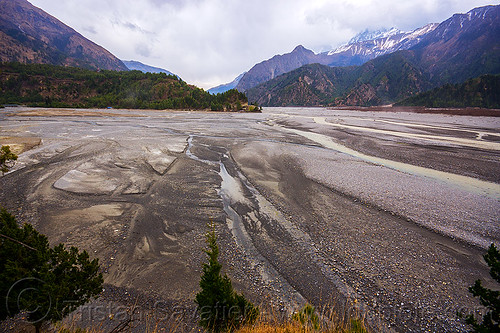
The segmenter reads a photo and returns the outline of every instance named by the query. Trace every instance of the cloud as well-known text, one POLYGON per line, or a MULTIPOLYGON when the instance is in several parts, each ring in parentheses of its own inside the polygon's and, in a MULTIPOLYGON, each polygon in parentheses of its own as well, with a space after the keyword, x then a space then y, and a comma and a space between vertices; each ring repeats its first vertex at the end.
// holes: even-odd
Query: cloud
POLYGON ((148 0, 144 1, 126 0, 32 0, 32 3, 58 18, 98 44, 103 46, 121 59, 133 59, 174 72, 188 82, 207 88, 230 81, 240 73, 249 69, 255 64, 278 54, 290 52, 299 43, 317 52, 332 49, 347 41, 361 30, 394 27, 405 30, 411 30, 431 22, 439 22, 458 12, 465 12, 475 7, 489 3, 483 0, 398 0, 252 0, 148 0))
POLYGON ((96 27, 90 25, 88 26, 84 26, 82 27, 82 31, 83 31, 92 35, 96 35, 97 34, 97 30, 96 27))
POLYGON ((139 43, 135 45, 135 50, 136 54, 141 56, 145 58, 147 58, 151 56, 151 49, 149 45, 145 43, 139 43))

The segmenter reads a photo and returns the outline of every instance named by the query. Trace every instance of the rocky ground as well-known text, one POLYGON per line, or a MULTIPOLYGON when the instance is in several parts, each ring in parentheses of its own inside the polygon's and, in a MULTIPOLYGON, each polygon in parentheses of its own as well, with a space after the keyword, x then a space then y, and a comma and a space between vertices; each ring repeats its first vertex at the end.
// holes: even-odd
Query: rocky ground
POLYGON ((456 317, 456 310, 475 311, 479 304, 466 290, 478 277, 491 286, 488 269, 481 257, 488 244, 500 241, 500 121, 493 117, 478 117, 377 110, 267 109, 261 114, 232 114, 130 110, 66 110, 15 108, 0 109, 0 144, 11 144, 21 156, 13 171, 0 178, 0 204, 16 215, 19 221, 32 223, 55 244, 61 242, 80 247, 100 259, 106 283, 102 297, 78 311, 71 319, 75 325, 113 327, 126 322, 135 303, 137 307, 131 326, 142 332, 147 325, 186 331, 197 327, 194 300, 204 259, 204 238, 210 218, 216 223, 222 262, 235 287, 258 304, 271 305, 277 313, 295 310, 307 301, 319 307, 329 305, 345 313, 347 303, 365 314, 369 325, 380 331, 466 331, 464 323, 456 317))

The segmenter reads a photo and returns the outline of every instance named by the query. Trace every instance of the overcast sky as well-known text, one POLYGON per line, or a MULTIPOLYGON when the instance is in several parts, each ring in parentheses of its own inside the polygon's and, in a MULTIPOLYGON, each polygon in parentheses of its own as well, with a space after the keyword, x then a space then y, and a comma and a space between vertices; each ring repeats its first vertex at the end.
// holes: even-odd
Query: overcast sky
POLYGON ((34 5, 43 9, 91 40, 104 47, 120 59, 141 61, 146 64, 167 69, 182 77, 185 81, 206 89, 222 83, 230 82, 239 74, 249 69, 254 65, 277 54, 288 53, 299 44, 316 52, 326 51, 336 48, 363 30, 395 27, 404 30, 411 30, 432 22, 441 22, 455 13, 464 13, 475 7, 491 4, 498 4, 498 1, 468 0, 165 0, 28 0, 34 5))

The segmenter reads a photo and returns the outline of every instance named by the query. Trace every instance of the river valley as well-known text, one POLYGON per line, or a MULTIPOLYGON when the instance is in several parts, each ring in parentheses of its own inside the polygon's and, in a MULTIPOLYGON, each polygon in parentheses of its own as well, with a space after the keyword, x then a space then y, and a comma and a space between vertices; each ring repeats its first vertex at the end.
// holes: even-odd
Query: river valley
POLYGON ((100 260, 106 284, 103 296, 85 309, 101 308, 100 317, 83 309, 74 318, 86 325, 113 327, 120 322, 115 312, 138 302, 143 309, 152 309, 164 315, 154 323, 168 327, 174 315, 182 315, 181 329, 187 330, 196 326, 194 298, 197 292, 209 220, 214 221, 221 251, 220 260, 236 288, 257 304, 266 304, 285 314, 298 309, 307 302, 319 307, 327 306, 345 310, 357 309, 375 331, 417 332, 428 331, 466 332, 467 328, 456 311, 473 312, 481 307, 467 289, 478 277, 488 286, 494 285, 482 256, 490 243, 500 244, 500 118, 405 112, 308 108, 265 108, 263 113, 222 113, 182 111, 44 109, 9 107, 0 110, 0 145, 9 144, 20 156, 13 170, 0 178, 0 204, 22 221, 31 223, 54 244, 76 245, 100 260))

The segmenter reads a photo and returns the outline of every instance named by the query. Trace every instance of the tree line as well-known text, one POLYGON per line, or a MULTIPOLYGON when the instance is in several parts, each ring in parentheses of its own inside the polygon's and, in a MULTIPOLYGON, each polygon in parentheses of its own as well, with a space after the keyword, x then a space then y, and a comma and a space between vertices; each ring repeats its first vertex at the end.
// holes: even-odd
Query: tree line
POLYGON ((443 86, 411 97, 394 105, 411 106, 440 107, 454 107, 458 108, 473 107, 496 109, 500 109, 500 75, 484 75, 477 78, 470 79, 460 84, 447 84, 443 86))
POLYGON ((105 108, 109 107, 131 109, 183 109, 225 111, 233 111, 248 110, 248 101, 246 95, 233 89, 226 92, 213 95, 197 87, 188 84, 176 76, 163 73, 143 73, 139 71, 114 71, 106 70, 94 71, 80 68, 38 64, 2 63, 0 67, 0 104, 24 104, 29 106, 50 107, 105 108))

